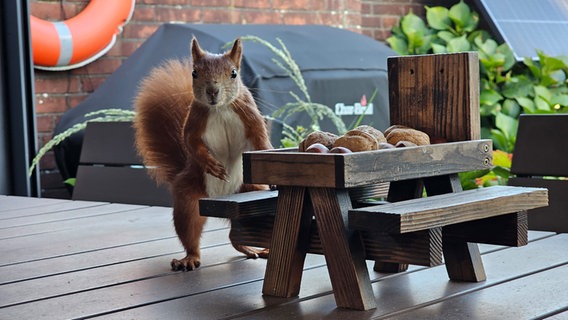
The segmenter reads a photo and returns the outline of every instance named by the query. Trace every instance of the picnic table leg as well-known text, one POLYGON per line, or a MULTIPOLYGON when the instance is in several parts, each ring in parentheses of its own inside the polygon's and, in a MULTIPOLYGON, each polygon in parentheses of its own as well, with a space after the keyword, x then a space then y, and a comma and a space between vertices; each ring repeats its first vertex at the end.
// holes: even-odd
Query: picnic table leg
POLYGON ((290 297, 297 296, 299 293, 304 261, 309 247, 309 232, 312 219, 312 214, 309 209, 309 202, 305 201, 306 193, 304 187, 280 187, 277 205, 277 210, 274 223, 269 255, 264 279, 263 290, 264 295, 283 297, 290 297))
MULTIPOLYGON (((421 179, 412 179, 408 180, 391 182, 387 199, 388 202, 397 202, 422 197, 424 185, 421 179)), ((395 263, 391 262, 384 262, 376 259, 373 270, 377 272, 392 273, 397 273, 405 271, 408 269, 408 264, 395 263)))
POLYGON ((376 309, 376 305, 367 268, 365 262, 363 245, 359 233, 347 230, 347 213, 351 206, 348 190, 340 190, 325 188, 310 188, 309 190, 321 242, 327 265, 336 302, 338 307, 361 310, 376 309))
MULTIPOLYGON (((443 254, 448 275, 451 280, 458 281, 478 282, 486 280, 486 276, 477 243, 471 243, 445 233, 443 227, 442 232, 443 254)), ((429 178, 424 180, 427 193, 429 196, 462 191, 461 183, 457 174, 447 175, 429 178)))

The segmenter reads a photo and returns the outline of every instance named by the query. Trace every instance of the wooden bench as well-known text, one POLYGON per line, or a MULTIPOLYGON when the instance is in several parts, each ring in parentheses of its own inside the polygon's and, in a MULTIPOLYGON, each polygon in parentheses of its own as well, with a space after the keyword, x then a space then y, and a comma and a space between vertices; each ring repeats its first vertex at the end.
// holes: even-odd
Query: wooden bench
MULTIPOLYGON (((485 273, 480 260, 471 260, 476 263, 466 269, 461 266, 460 257, 455 248, 469 246, 469 243, 481 243, 510 246, 522 246, 527 244, 527 210, 548 205, 547 189, 538 188, 522 188, 501 186, 458 192, 357 209, 349 210, 349 228, 361 231, 364 238, 384 237, 384 234, 397 235, 410 235, 425 231, 435 232, 441 228, 442 243, 425 243, 442 247, 448 274, 451 280, 466 281, 485 281, 485 273)), ((407 251, 403 247, 403 252, 393 253, 393 256, 402 255, 407 251)), ((432 248, 432 254, 436 255, 440 248, 432 248)), ((407 240, 403 237, 399 236, 398 240, 407 240)))
MULTIPOLYGON (((134 130, 131 122, 89 122, 85 131, 75 185, 72 196, 74 200, 100 201, 135 204, 162 206, 172 206, 172 200, 171 193, 165 185, 158 186, 155 181, 150 178, 146 171, 141 158, 137 153, 134 142, 134 130)), ((270 132, 271 141, 275 143, 281 140, 282 124, 277 121, 268 121, 270 132)))
POLYGON ((534 230, 560 232, 568 233, 568 166, 567 162, 568 154, 568 114, 529 115, 525 114, 520 116, 518 132, 513 157, 511 171, 515 176, 509 180, 509 185, 516 186, 543 187, 549 190, 550 206, 533 210, 529 216, 529 229, 534 230))
POLYGON ((75 185, 72 196, 73 200, 105 201, 111 202, 163 206, 171 206, 172 200, 169 190, 164 186, 159 186, 150 178, 142 164, 142 159, 138 156, 134 144, 134 130, 131 122, 89 122, 85 131, 75 185))
MULTIPOLYGON (((476 242, 484 242, 515 246, 527 244, 526 209, 545 205, 546 190, 503 187, 463 192, 458 176, 459 172, 492 168, 492 145, 490 140, 480 140, 479 109, 479 66, 476 53, 391 57, 389 61, 390 123, 406 125, 427 132, 434 142, 443 143, 424 146, 348 154, 330 154, 326 155, 299 153, 294 150, 279 150, 252 152, 243 154, 244 182, 278 185, 278 194, 259 193, 247 196, 238 195, 212 199, 202 199, 200 206, 202 215, 230 217, 232 221, 231 239, 241 244, 267 247, 271 250, 264 279, 263 294, 289 298, 298 294, 301 282, 303 262, 307 253, 320 253, 325 255, 337 306, 362 310, 373 309, 376 305, 364 259, 375 260, 375 271, 388 272, 404 271, 408 264, 437 265, 445 258, 450 279, 466 281, 481 281, 486 278, 476 242), (367 213, 382 206, 354 209, 364 202, 351 191, 357 189, 359 195, 371 195, 375 191, 365 192, 366 188, 377 189, 386 182, 389 186, 384 209, 415 203, 432 205, 444 219, 431 218, 411 232, 387 232, 379 223, 378 228, 360 228, 363 220, 376 220, 378 215, 367 217, 367 213), (230 215, 216 210, 231 207, 230 215), (531 204, 518 200, 526 197, 535 201, 531 204)), ((429 217, 429 212, 415 207, 414 216, 429 217)))

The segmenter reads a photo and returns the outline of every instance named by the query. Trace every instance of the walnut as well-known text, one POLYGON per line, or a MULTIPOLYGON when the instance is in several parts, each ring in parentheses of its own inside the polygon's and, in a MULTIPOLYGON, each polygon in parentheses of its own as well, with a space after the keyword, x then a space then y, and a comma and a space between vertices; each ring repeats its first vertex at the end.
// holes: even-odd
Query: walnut
POLYGON ((330 149, 333 147, 334 143, 338 138, 338 136, 332 133, 321 131, 316 131, 309 134, 306 138, 302 140, 299 146, 299 152, 303 152, 310 146, 314 144, 319 143, 330 149))
POLYGON ((426 145, 430 144, 430 140, 429 136, 425 133, 421 131, 415 129, 409 128, 394 128, 388 133, 387 138, 388 143, 395 145, 400 141, 407 141, 413 143, 417 145, 426 145))

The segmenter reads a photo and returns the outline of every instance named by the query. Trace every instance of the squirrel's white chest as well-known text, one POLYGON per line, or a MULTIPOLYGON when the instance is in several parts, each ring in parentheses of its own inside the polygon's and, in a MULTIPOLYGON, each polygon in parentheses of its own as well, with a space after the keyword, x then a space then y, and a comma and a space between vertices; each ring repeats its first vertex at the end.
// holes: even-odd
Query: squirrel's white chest
POLYGON ((208 118, 205 132, 203 136, 203 140, 214 158, 223 164, 228 174, 228 182, 219 179, 207 174, 205 175, 206 189, 209 196, 228 194, 237 192, 241 185, 243 180, 242 163, 242 152, 252 150, 252 145, 249 140, 245 138, 245 127, 239 116, 231 108, 219 108, 211 111, 208 118))

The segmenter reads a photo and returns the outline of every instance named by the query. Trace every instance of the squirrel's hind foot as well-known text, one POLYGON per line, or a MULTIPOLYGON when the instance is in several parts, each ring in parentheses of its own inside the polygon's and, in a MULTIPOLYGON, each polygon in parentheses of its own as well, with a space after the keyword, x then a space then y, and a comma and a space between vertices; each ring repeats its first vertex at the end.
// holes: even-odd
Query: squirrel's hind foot
POLYGON ((197 268, 201 265, 200 258, 196 256, 191 256, 189 255, 184 258, 180 260, 176 259, 172 259, 171 263, 171 267, 172 271, 191 271, 197 268))
POLYGON ((263 248, 265 249, 258 248, 254 248, 252 247, 235 244, 233 244, 234 248, 238 251, 244 254, 249 258, 255 259, 258 258, 264 258, 264 259, 268 258, 269 250, 270 249, 263 248))

